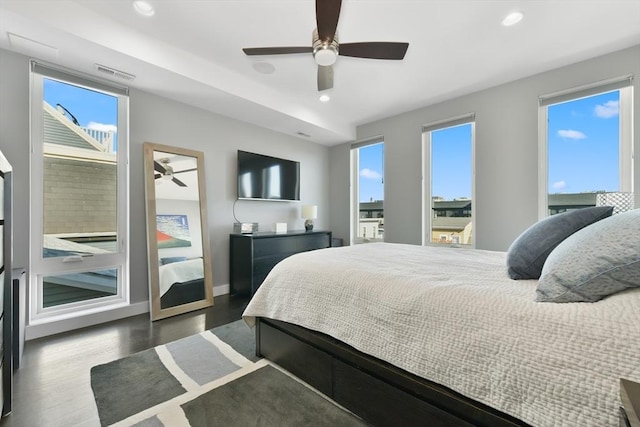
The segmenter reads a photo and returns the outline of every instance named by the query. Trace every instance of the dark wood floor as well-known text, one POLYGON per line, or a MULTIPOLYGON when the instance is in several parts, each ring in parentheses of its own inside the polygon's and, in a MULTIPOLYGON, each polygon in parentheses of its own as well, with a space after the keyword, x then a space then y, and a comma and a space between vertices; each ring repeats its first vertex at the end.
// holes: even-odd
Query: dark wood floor
POLYGON ((139 315, 101 325, 26 342, 21 368, 14 373, 13 412, 0 422, 2 426, 13 427, 100 426, 90 383, 90 368, 137 352, 231 322, 239 319, 248 301, 247 297, 223 295, 216 298, 213 307, 154 322, 150 322, 148 314, 139 315))

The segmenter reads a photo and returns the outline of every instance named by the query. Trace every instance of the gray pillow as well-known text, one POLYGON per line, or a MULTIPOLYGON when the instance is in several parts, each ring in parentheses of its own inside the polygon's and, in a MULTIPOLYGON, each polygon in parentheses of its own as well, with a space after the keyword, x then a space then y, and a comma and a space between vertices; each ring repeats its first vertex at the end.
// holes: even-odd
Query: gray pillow
POLYGON ((577 232, 558 245, 549 256, 544 266, 537 288, 536 301, 547 302, 594 302, 614 293, 633 287, 640 288, 640 208, 604 219, 577 232))
POLYGON ((539 279, 545 261, 553 249, 565 239, 577 231, 612 214, 613 207, 604 206, 579 209, 547 217, 528 228, 512 243, 508 250, 507 257, 508 273, 511 279, 539 279))

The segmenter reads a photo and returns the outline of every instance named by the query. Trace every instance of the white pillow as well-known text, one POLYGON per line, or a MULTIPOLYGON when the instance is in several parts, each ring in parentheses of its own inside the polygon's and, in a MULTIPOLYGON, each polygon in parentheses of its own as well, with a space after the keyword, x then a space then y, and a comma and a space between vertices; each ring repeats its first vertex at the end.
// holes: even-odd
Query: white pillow
POLYGON ((538 283, 536 301, 545 302, 595 302, 605 297, 628 288, 640 287, 640 208, 603 219, 576 232, 567 238, 551 252, 545 263, 538 283))

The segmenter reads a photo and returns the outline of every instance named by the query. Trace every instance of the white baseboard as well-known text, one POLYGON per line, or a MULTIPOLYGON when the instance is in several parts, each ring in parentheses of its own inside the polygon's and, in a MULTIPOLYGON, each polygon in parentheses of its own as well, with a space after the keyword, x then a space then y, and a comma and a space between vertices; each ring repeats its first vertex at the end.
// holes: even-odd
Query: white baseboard
POLYGON ((213 291, 214 298, 216 296, 218 296, 228 294, 230 293, 230 286, 229 284, 226 284, 222 285, 214 286, 213 291))
MULTIPOLYGON (((137 303, 111 310, 45 323, 33 325, 27 325, 25 328, 25 339, 26 341, 73 330, 83 328, 149 312, 149 300, 137 303)), ((214 286, 213 292, 214 296, 228 294, 230 288, 228 284, 222 285, 214 286)))
POLYGON ((25 331, 25 339, 26 341, 86 327, 145 313, 149 312, 149 301, 145 301, 106 311, 89 314, 72 318, 26 326, 25 331))

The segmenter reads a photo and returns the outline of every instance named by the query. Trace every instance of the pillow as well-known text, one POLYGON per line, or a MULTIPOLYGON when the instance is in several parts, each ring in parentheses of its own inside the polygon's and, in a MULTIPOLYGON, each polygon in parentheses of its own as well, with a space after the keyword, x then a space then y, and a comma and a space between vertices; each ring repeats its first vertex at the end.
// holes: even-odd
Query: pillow
POLYGON ((161 265, 164 265, 176 262, 180 262, 188 260, 186 256, 176 256, 174 257, 168 257, 162 258, 160 259, 161 265))
POLYGON ((507 257, 508 273, 511 279, 539 279, 545 260, 554 248, 566 238, 577 231, 612 214, 613 207, 604 206, 579 209, 551 216, 540 221, 525 230, 511 245, 508 250, 507 257))
POLYGON ((640 208, 604 219, 577 232, 558 245, 549 256, 543 268, 536 292, 536 301, 545 302, 593 302, 625 289, 635 287, 640 289, 640 208))

